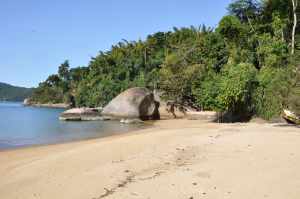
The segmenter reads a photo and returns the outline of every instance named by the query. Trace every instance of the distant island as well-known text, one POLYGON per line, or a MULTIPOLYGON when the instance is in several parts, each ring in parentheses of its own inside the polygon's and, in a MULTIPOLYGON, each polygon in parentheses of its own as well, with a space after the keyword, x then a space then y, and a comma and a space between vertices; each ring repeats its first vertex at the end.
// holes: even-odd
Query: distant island
POLYGON ((28 88, 15 86, 5 83, 0 82, 0 101, 22 101, 26 98, 32 95, 33 91, 33 89, 32 88, 28 88))

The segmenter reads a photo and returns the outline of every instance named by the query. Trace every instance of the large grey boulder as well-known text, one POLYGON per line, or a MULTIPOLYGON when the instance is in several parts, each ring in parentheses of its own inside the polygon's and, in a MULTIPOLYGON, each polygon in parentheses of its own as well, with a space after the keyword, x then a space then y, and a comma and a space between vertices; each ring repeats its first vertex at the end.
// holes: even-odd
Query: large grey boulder
POLYGON ((135 87, 127 90, 123 92, 113 99, 108 105, 103 108, 102 115, 105 116, 110 117, 113 119, 135 119, 133 118, 145 120, 152 119, 159 119, 159 113, 158 111, 159 103, 154 100, 154 96, 152 92, 148 89, 139 87, 135 87))

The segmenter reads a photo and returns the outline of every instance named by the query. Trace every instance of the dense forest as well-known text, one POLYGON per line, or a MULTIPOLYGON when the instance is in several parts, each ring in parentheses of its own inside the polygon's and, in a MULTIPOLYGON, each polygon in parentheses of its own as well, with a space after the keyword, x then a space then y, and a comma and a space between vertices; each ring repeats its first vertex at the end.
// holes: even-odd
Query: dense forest
POLYGON ((68 60, 58 67, 58 74, 50 75, 47 80, 41 83, 32 96, 33 101, 41 103, 56 103, 60 102, 71 103, 75 106, 86 106, 93 107, 105 105, 118 94, 128 88, 138 86, 159 90, 165 100, 170 100, 179 104, 193 106, 200 110, 212 110, 224 112, 241 113, 269 119, 279 116, 283 108, 288 108, 300 114, 300 30, 297 23, 298 13, 300 8, 298 0, 235 0, 228 7, 228 14, 222 18, 217 27, 213 28, 202 25, 198 27, 176 28, 168 32, 158 32, 148 36, 145 40, 131 41, 124 40, 113 46, 109 51, 101 52, 89 62, 88 66, 84 67, 70 68, 68 60))
POLYGON ((0 81, 0 101, 22 101, 26 98, 32 95, 33 89, 28 88, 20 87, 13 86, 5 83, 1 83, 0 81))

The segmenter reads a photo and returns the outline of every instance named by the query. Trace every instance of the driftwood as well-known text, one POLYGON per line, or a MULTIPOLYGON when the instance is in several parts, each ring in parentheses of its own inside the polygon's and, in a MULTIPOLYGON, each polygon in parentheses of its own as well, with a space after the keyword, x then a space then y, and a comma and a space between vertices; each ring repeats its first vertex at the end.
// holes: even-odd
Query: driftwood
POLYGON ((166 107, 167 112, 172 114, 174 118, 177 118, 177 116, 175 112, 176 110, 177 108, 177 110, 185 115, 186 115, 187 110, 188 112, 188 107, 185 106, 179 103, 174 102, 170 101, 168 101, 166 105, 167 105, 167 109, 166 107))

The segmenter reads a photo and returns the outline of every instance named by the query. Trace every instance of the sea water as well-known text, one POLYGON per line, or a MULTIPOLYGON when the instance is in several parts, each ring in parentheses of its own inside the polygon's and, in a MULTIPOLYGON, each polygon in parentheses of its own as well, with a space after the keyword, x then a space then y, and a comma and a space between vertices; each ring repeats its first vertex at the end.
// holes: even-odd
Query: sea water
POLYGON ((28 107, 23 106, 21 103, 13 102, 0 102, 0 149, 6 149, 37 145, 52 144, 96 138, 104 137, 112 135, 120 134, 140 129, 145 128, 145 125, 139 124, 122 124, 117 121, 101 121, 79 122, 72 122, 60 121, 58 118, 63 109, 28 107))

